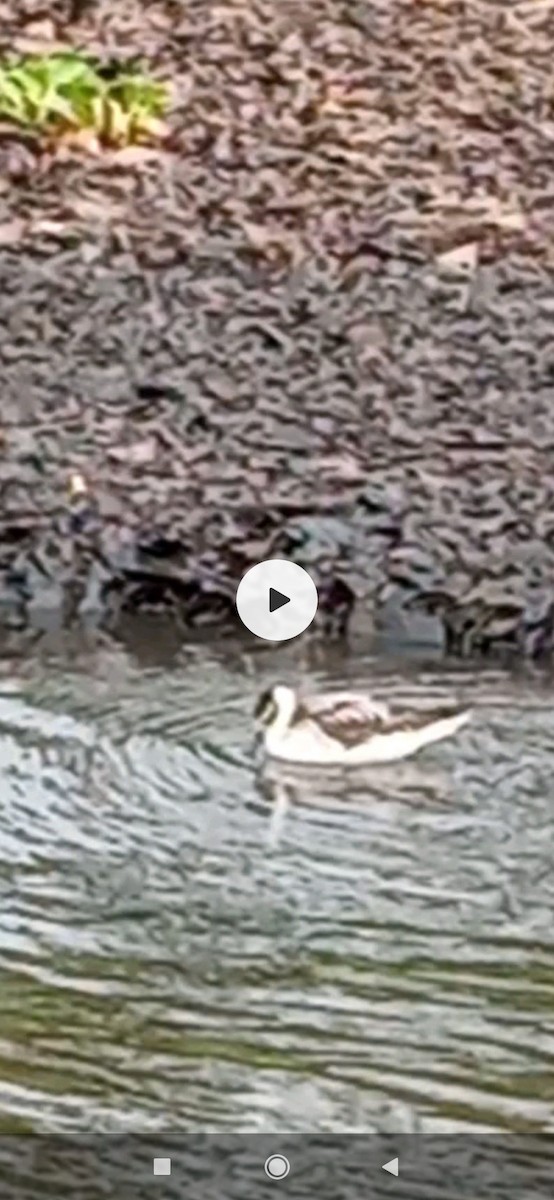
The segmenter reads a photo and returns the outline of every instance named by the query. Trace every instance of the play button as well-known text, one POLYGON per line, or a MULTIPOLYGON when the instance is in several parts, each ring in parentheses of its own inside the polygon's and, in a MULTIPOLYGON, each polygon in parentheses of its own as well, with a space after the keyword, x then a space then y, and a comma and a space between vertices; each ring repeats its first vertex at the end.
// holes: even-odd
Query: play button
POLYGON ((290 597, 285 596, 281 593, 270 587, 269 592, 269 611, 272 613, 290 602, 290 597))
POLYGON ((240 582, 236 595, 236 604, 239 617, 248 630, 258 637, 272 641, 281 641, 293 638, 305 631, 314 619, 318 604, 318 596, 316 587, 308 572, 293 562, 283 559, 270 559, 257 564, 248 570, 240 582))

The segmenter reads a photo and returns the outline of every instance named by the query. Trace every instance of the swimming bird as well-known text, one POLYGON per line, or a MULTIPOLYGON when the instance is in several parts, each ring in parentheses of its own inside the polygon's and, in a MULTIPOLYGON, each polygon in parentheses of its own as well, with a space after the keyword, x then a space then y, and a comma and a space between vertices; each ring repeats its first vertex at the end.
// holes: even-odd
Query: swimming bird
POLYGON ((334 692, 310 696, 299 696, 294 689, 283 684, 278 684, 262 692, 255 709, 255 719, 264 726, 265 752, 271 757, 301 764, 354 766, 373 763, 385 763, 408 757, 426 745, 456 733, 470 718, 470 710, 448 705, 427 709, 394 712, 385 704, 362 694, 347 692, 334 692))

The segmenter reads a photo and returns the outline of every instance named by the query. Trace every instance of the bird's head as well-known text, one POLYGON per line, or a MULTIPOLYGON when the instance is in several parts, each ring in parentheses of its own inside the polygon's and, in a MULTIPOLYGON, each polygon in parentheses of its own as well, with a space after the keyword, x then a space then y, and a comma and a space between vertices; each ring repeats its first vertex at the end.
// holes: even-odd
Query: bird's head
POLYGON ((271 724, 275 718, 278 710, 278 706, 275 696, 276 686, 264 689, 257 700, 254 711, 254 718, 260 725, 267 726, 271 724))
POLYGON ((261 725, 267 727, 272 725, 278 716, 285 716, 285 719, 290 719, 296 706, 296 697, 292 688, 282 684, 276 684, 262 692, 257 701, 254 712, 254 718, 261 725))

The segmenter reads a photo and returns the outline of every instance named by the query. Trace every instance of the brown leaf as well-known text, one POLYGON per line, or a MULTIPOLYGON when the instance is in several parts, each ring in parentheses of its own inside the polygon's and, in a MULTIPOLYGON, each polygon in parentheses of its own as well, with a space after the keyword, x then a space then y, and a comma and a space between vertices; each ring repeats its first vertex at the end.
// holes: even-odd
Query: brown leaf
POLYGON ((109 154, 109 161, 113 164, 123 166, 135 166, 152 159, 159 160, 161 156, 160 150, 155 147, 135 143, 123 147, 113 151, 109 154))
POLYGON ((112 446, 107 451, 108 456, 116 462, 123 463, 133 466, 141 466, 149 464, 153 461, 156 456, 158 448, 158 440, 154 437, 149 437, 128 445, 112 446))
POLYGON ((438 256, 436 261, 439 266, 451 273, 455 274, 470 275, 474 273, 478 263, 478 242, 469 242, 459 246, 438 256))
POLYGON ((32 233, 44 234, 56 237, 66 232, 68 227, 67 222, 40 218, 33 222, 31 229, 32 233))
POLYGON ((15 218, 0 225, 0 246, 6 246, 13 245, 20 242, 24 235, 26 227, 26 222, 21 218, 15 218))
POLYGON ((62 158, 64 150, 78 150, 97 156, 101 154, 101 146, 95 131, 90 128, 68 130, 50 137, 47 141, 49 148, 57 152, 62 158))

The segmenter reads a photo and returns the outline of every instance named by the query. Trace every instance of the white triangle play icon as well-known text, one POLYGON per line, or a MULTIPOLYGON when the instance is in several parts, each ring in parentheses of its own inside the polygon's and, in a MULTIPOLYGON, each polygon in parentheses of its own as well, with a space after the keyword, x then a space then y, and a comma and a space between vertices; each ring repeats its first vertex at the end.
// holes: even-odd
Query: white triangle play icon
POLYGON ((385 1164, 382 1165, 382 1169, 390 1173, 395 1176, 398 1176, 399 1172, 399 1162, 398 1158, 394 1158, 385 1164))

